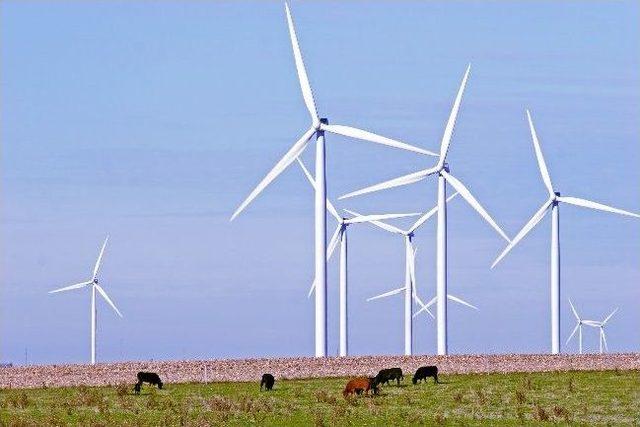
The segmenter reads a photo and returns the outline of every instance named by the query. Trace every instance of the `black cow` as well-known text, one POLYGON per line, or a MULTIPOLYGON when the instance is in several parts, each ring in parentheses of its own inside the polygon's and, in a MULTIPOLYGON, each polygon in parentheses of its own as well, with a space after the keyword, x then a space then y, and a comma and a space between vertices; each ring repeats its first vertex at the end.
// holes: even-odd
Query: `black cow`
POLYGON ((401 368, 391 368, 389 369, 384 369, 379 371, 375 378, 377 384, 383 384, 388 385, 389 381, 393 381, 396 380, 399 387, 401 381, 404 377, 401 368))
POLYGON ((417 369, 412 381, 416 385, 418 381, 425 380, 429 377, 433 377, 435 383, 438 383, 438 368, 435 366, 424 366, 417 369))
POLYGON ((260 385, 260 389, 262 390, 264 385, 265 390, 269 391, 270 389, 271 391, 274 385, 275 381, 275 377, 271 374, 265 373, 262 377, 260 385))
POLYGON ((159 390, 163 388, 163 384, 160 378, 157 373, 147 372, 138 372, 137 376, 138 382, 135 386, 135 394, 139 394, 142 386, 144 382, 148 383, 152 385, 157 385, 159 390))

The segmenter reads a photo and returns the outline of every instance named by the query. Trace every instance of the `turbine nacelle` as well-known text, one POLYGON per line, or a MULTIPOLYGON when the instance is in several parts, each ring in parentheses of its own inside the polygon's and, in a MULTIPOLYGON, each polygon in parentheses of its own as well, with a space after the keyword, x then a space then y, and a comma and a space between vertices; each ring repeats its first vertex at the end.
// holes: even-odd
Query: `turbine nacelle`
POLYGON ((312 125, 317 131, 322 130, 322 131, 326 130, 325 126, 329 124, 329 122, 327 118, 320 118, 320 119, 316 121, 316 120, 313 121, 312 125))

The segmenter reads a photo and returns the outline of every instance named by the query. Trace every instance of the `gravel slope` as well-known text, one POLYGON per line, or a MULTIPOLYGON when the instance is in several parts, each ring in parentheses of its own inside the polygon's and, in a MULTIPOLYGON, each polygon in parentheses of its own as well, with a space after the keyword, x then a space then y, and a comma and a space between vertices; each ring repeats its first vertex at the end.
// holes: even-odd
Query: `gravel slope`
POLYGON ((165 383, 220 381, 258 381, 263 373, 270 372, 277 378, 344 377, 362 375, 374 375, 379 369, 387 367, 401 367, 405 373, 412 373, 418 367, 424 365, 437 365, 441 373, 492 373, 585 370, 640 370, 640 353, 623 354, 555 355, 519 355, 515 354, 499 355, 403 356, 365 356, 317 359, 308 357, 302 358, 244 359, 188 361, 143 361, 99 364, 93 365, 52 365, 0 368, 0 388, 21 388, 89 385, 111 385, 136 382, 136 372, 143 370, 158 372, 165 383))

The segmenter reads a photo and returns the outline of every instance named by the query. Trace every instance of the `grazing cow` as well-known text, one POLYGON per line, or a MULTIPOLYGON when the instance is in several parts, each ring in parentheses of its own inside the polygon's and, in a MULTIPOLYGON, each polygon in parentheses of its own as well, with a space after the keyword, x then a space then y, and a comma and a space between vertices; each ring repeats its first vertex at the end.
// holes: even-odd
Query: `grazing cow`
POLYGON ((418 381, 427 380, 425 379, 429 377, 433 377, 436 384, 438 383, 438 368, 435 366, 424 366, 419 368, 418 369, 413 378, 413 384, 417 384, 418 381))
POLYGON ((389 381, 393 381, 396 380, 399 387, 400 381, 403 380, 403 374, 401 368, 391 368, 389 369, 384 369, 379 371, 375 378, 376 380, 376 384, 383 384, 388 385, 389 381))
POLYGON ((274 376, 271 374, 266 373, 262 375, 262 377, 260 385, 260 390, 262 391, 264 385, 265 390, 270 391, 268 390, 272 390, 275 380, 274 376))
POLYGON ((134 393, 137 395, 139 395, 141 390, 141 385, 140 383, 136 383, 134 386, 134 393))
POLYGON ((163 384, 159 377, 157 373, 147 372, 138 372, 137 376, 138 382, 135 387, 136 394, 139 394, 141 388, 144 382, 146 382, 152 385, 157 385, 159 390, 163 388, 163 384))
POLYGON ((361 377, 350 380, 343 391, 343 395, 346 399, 350 395, 356 394, 357 395, 361 395, 363 392, 368 395, 371 390, 373 394, 377 394, 378 389, 375 377, 361 377))

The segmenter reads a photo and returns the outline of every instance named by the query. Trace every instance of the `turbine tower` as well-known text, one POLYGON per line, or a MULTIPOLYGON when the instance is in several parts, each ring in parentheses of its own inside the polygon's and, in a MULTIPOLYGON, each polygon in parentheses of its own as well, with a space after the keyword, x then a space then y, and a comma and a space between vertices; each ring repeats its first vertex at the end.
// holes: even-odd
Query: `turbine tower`
MULTIPOLYGON (((347 230, 349 225, 385 219, 391 219, 421 215, 419 213, 399 214, 361 215, 354 216, 353 218, 345 218, 339 215, 337 211, 328 198, 326 199, 327 209, 334 217, 338 224, 329 244, 327 251, 327 261, 329 261, 339 242, 340 246, 339 285, 339 356, 343 357, 348 355, 348 259, 347 230)), ((315 183, 312 176, 302 161, 297 159, 300 166, 312 187, 315 189, 315 183)), ((316 283, 315 278, 309 290, 309 298, 315 290, 316 283)))
POLYGON ((437 156, 437 154, 388 138, 363 130, 349 126, 330 124, 326 118, 321 118, 317 111, 313 94, 303 60, 288 2, 285 2, 285 10, 296 67, 303 98, 311 118, 311 125, 276 164, 241 204, 233 214, 231 220, 238 216, 251 202, 260 193, 302 153, 314 135, 316 139, 315 166, 315 181, 316 185, 315 200, 315 273, 316 280, 315 305, 315 357, 325 357, 327 350, 327 338, 326 327, 327 323, 326 282, 326 251, 327 247, 326 236, 326 172, 325 149, 325 132, 341 135, 423 154, 437 156))
POLYGON ((98 278, 98 274, 101 263, 107 242, 109 237, 107 236, 103 244, 94 267, 91 280, 72 285, 58 289, 49 292, 50 294, 83 288, 87 286, 91 286, 91 364, 95 364, 96 358, 96 325, 97 321, 96 298, 96 291, 100 294, 119 316, 122 317, 121 313, 104 290, 99 284, 98 278))
POLYGON ((451 174, 445 159, 450 145, 457 116, 471 67, 470 63, 467 68, 458 91, 441 141, 440 154, 439 160, 435 167, 422 170, 349 193, 339 198, 340 199, 410 184, 423 180, 432 175, 437 175, 438 188, 437 209, 438 214, 437 243, 437 349, 438 355, 446 355, 448 351, 447 330, 447 239, 446 184, 448 183, 457 190, 460 194, 505 240, 509 241, 509 238, 471 193, 460 181, 451 174))
POLYGON ((533 124, 530 112, 526 110, 527 117, 538 165, 544 183, 548 192, 549 197, 542 206, 525 225, 492 264, 491 268, 495 267, 546 215, 550 210, 552 215, 551 234, 551 270, 550 274, 551 290, 551 354, 558 354, 560 350, 560 234, 559 211, 560 202, 581 207, 640 218, 640 215, 634 213, 581 198, 562 196, 554 188, 543 156, 537 134, 533 124))

